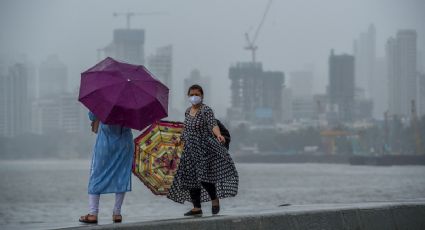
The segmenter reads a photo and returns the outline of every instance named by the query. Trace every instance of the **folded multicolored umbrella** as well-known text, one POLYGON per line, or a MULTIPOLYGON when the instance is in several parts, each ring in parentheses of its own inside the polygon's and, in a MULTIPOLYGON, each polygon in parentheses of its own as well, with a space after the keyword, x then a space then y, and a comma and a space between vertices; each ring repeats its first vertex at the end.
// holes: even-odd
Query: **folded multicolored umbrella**
POLYGON ((161 121, 157 121, 135 139, 135 147, 134 160, 132 170, 133 174, 137 176, 155 195, 166 195, 172 184, 173 179, 178 167, 183 149, 183 145, 181 144, 177 146, 173 142, 180 137, 183 130, 183 123, 179 122, 161 121))

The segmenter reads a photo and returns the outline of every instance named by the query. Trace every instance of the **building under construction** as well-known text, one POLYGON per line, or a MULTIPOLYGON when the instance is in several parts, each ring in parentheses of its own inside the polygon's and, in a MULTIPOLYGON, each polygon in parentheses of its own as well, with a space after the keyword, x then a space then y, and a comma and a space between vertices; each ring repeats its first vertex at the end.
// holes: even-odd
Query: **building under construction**
POLYGON ((282 121, 282 90, 284 86, 284 73, 276 71, 263 71, 261 62, 241 62, 229 68, 229 77, 231 81, 231 103, 232 107, 228 110, 228 117, 232 120, 242 120, 259 124, 268 124, 282 121))
POLYGON ((114 32, 113 42, 103 49, 106 56, 112 57, 121 61, 127 62, 132 64, 141 65, 145 64, 144 47, 145 33, 143 29, 115 29, 114 32))
POLYGON ((253 39, 250 39, 249 33, 245 33, 247 44, 244 48, 252 53, 252 62, 239 62, 234 66, 230 67, 229 72, 229 77, 231 81, 231 108, 228 109, 228 119, 235 121, 246 122, 257 124, 273 124, 277 122, 282 122, 283 118, 283 112, 282 107, 283 103, 282 96, 284 84, 284 73, 276 71, 263 71, 261 62, 256 61, 256 52, 258 48, 256 41, 271 5, 272 1, 269 0, 260 22, 255 32, 253 39))

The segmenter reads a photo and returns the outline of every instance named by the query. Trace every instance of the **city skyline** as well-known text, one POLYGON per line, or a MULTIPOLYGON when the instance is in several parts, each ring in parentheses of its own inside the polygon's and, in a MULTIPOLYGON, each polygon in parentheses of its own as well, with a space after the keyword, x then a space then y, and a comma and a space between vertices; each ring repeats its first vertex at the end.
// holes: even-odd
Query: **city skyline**
POLYGON ((106 229, 121 216, 121 221, 137 227, 146 225, 214 228, 223 227, 279 228, 281 223, 289 228, 340 228, 351 225, 355 228, 421 227, 424 222, 421 213, 408 208, 425 209, 425 78, 425 0, 138 0, 0 0, 0 165, 2 181, 0 220, 4 229, 47 229, 81 227, 81 221, 89 220, 106 229), (116 192, 116 199, 107 201, 99 209, 91 204, 100 196, 93 196, 92 182, 106 188, 96 193, 116 192), (193 221, 182 217, 195 212, 204 216, 193 221), (192 195, 195 190, 202 193, 202 207, 192 195), (225 215, 215 217, 218 201, 225 215), (184 214, 182 210, 187 208, 192 199, 195 208, 184 214), (120 206, 124 193, 126 198, 122 214, 120 206), (185 202, 185 208, 158 193, 179 202, 185 202), (192 89, 192 84, 199 84, 204 90, 192 89), (226 202, 220 199, 237 194, 226 202))
MULTIPOLYGON (((259 22, 262 12, 266 5, 266 1, 202 2, 186 1, 182 4, 171 2, 164 4, 148 2, 128 1, 121 3, 100 4, 95 15, 89 10, 99 2, 59 1, 54 2, 44 1, 25 2, 19 1, 3 1, 1 26, 5 32, 1 40, 2 56, 14 56, 25 53, 36 66, 48 55, 55 53, 69 66, 69 88, 75 89, 79 82, 79 73, 96 62, 96 49, 103 47, 112 40, 112 30, 125 27, 125 20, 121 17, 113 18, 113 12, 125 12, 129 10, 148 9, 145 11, 164 11, 163 15, 132 17, 132 28, 144 29, 146 33, 145 55, 154 54, 156 48, 170 43, 174 47, 173 84, 176 90, 174 95, 178 101, 182 94, 183 79, 195 68, 212 77, 212 91, 229 84, 227 70, 232 64, 250 59, 250 54, 242 49, 246 45, 242 34, 252 31, 259 22), (241 9, 238 18, 232 17, 232 11, 237 5, 241 9), (71 9, 78 9, 83 6, 77 17, 71 9), (191 6, 187 9, 183 7, 186 3, 191 6), (214 15, 221 15, 220 20, 214 15)), ((330 0, 319 4, 312 2, 286 2, 274 1, 257 42, 259 47, 257 55, 265 68, 289 73, 300 69, 307 64, 313 66, 315 79, 314 93, 323 93, 327 84, 327 55, 331 48, 348 53, 352 51, 352 41, 372 23, 376 26, 376 45, 378 57, 384 56, 384 45, 387 38, 396 33, 397 29, 416 29, 418 33, 418 47, 420 51, 425 49, 423 17, 419 10, 425 4, 421 1, 369 1, 343 2, 330 0)), ((230 105, 230 87, 216 95, 213 106, 218 109, 218 114, 225 115, 226 108, 230 105)))

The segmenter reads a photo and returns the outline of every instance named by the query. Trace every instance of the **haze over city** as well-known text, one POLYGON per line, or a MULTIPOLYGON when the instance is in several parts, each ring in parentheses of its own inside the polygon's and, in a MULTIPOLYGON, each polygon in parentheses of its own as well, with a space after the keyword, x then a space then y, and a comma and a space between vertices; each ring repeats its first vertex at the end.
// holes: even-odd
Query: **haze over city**
POLYGON ((50 229, 83 226, 80 222, 107 225, 117 222, 132 223, 132 227, 179 227, 190 230, 189 225, 243 229, 247 227, 273 229, 282 222, 298 229, 341 229, 376 229, 424 229, 425 195, 425 0, 88 0, 0 0, 0 222, 3 229, 50 229), (180 219, 189 216, 209 216, 195 220, 180 219))
MULTIPOLYGON (((113 17, 114 12, 159 13, 152 15, 135 16, 131 18, 131 28, 145 30, 145 56, 152 55, 157 47, 173 44, 173 65, 172 74, 173 84, 171 96, 179 103, 175 106, 183 106, 183 79, 187 77, 193 69, 199 69, 201 75, 211 77, 211 101, 219 116, 226 116, 226 110, 230 105, 230 82, 228 74, 228 68, 238 62, 250 60, 250 52, 244 49, 246 45, 244 33, 248 32, 253 35, 262 17, 267 1, 252 0, 214 1, 91 1, 8 1, 2 0, 0 10, 0 27, 2 31, 0 38, 0 53, 3 59, 21 60, 23 54, 37 68, 50 54, 57 54, 59 58, 68 68, 68 90, 74 90, 79 86, 80 73, 97 62, 97 49, 105 47, 111 42, 113 29, 126 28, 125 16, 113 17)), ((324 93, 328 80, 328 57, 332 48, 337 53, 353 54, 353 41, 372 24, 376 27, 376 57, 384 57, 385 44, 388 38, 395 35, 398 29, 414 29, 418 33, 418 51, 425 51, 425 13, 425 2, 420 0, 395 1, 391 0, 367 1, 326 0, 328 1, 273 1, 256 42, 258 46, 257 60, 263 63, 264 70, 284 71, 287 85, 290 72, 306 69, 314 70, 314 93, 324 93)))

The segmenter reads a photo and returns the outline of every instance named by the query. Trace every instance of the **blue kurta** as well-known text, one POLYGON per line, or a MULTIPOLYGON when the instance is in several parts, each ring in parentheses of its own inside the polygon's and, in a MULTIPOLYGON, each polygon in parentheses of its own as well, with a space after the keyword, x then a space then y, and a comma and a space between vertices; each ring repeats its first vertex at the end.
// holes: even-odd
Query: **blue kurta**
MULTIPOLYGON (((90 176, 88 188, 88 193, 91 194, 117 193, 131 191, 131 173, 133 158, 134 144, 131 129, 125 127, 114 125, 108 125, 100 123, 94 148, 90 172, 90 176)), ((93 113, 89 112, 89 118, 93 121, 96 119, 93 113)))

